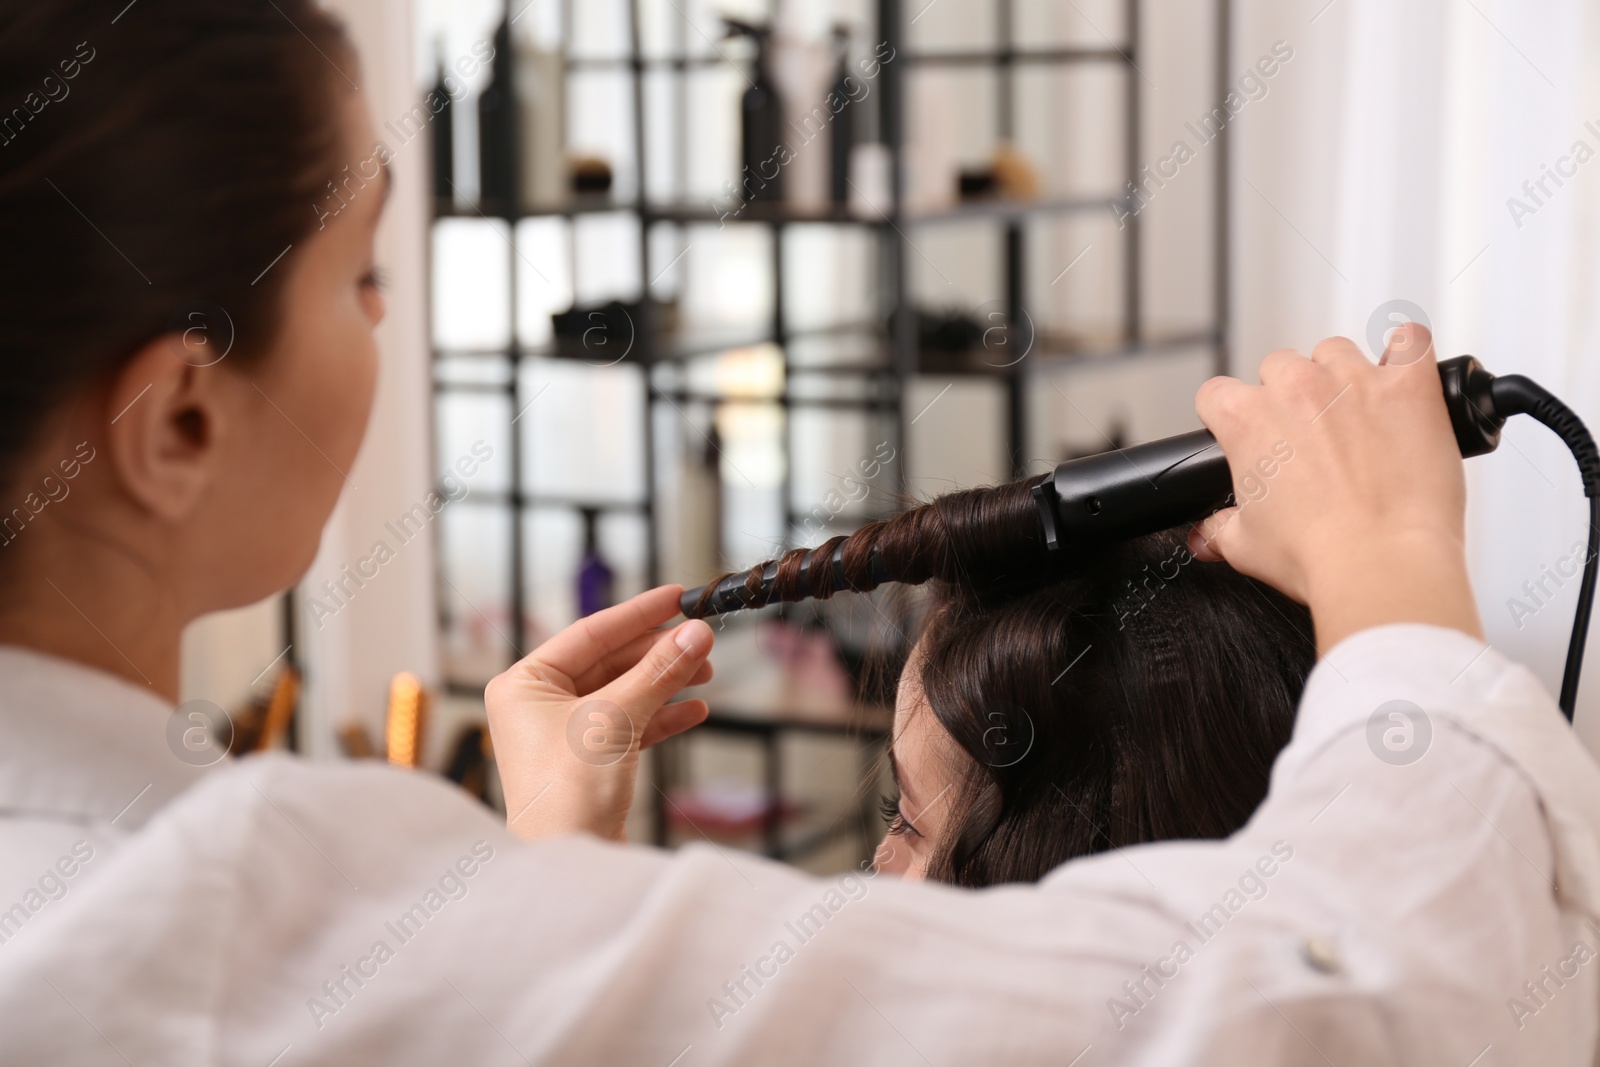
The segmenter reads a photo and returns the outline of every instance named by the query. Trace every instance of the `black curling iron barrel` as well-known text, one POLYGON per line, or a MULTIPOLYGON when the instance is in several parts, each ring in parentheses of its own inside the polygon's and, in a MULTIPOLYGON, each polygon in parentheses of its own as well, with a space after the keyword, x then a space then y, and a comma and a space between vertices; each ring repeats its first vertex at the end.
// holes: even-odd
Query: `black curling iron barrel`
MULTIPOLYGON (((1032 488, 1046 544, 1053 551, 1108 543, 1195 522, 1234 502, 1234 478, 1229 463, 1209 431, 1200 431, 1065 462, 1032 488)), ((1596 580, 1596 561, 1600 554, 1600 452, 1582 422, 1561 402, 1531 380, 1519 375, 1494 376, 1470 355, 1443 361, 1438 366, 1445 403, 1462 457, 1480 456, 1497 448, 1505 421, 1512 415, 1528 414, 1558 434, 1575 456, 1590 505, 1589 543, 1560 698, 1561 709, 1571 719, 1596 580)), ((703 614, 716 614, 761 606, 779 599, 771 586, 777 567, 769 566, 763 573, 734 575, 720 581, 703 614)), ((1292 452, 1260 458, 1240 480, 1248 495, 1253 478, 1266 484, 1292 452)), ((834 592, 849 588, 842 570, 840 545, 828 560, 808 559, 805 568, 828 567, 834 592)), ((686 615, 696 612, 704 588, 687 591, 681 602, 686 615)), ((808 577, 801 587, 814 589, 816 577, 808 577)))

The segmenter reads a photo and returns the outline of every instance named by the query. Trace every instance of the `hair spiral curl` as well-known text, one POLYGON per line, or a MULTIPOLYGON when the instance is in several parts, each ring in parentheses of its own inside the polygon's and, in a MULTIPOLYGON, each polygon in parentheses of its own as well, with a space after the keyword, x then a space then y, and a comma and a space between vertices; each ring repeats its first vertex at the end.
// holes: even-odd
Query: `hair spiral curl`
MULTIPOLYGON (((743 587, 752 603, 763 590, 773 600, 828 599, 837 591, 869 592, 885 582, 918 585, 937 579, 955 584, 1005 585, 1008 579, 1036 575, 1054 562, 1046 547, 1031 491, 1037 477, 993 487, 953 492, 884 520, 868 522, 851 535, 834 537, 813 548, 794 549, 748 570, 743 587)), ((710 612, 712 600, 721 584, 737 572, 728 572, 707 583, 690 615, 699 618, 710 612)))

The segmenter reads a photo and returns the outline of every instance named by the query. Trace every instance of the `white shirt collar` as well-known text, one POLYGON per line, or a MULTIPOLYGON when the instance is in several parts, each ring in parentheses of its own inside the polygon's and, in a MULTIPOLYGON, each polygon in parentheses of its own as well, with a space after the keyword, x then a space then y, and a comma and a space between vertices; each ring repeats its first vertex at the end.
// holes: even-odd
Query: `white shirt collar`
POLYGON ((16 646, 0 646, 0 812, 60 818, 91 823, 115 823, 119 829, 133 830, 208 771, 179 760, 167 743, 167 727, 174 708, 151 691, 87 666, 16 646))

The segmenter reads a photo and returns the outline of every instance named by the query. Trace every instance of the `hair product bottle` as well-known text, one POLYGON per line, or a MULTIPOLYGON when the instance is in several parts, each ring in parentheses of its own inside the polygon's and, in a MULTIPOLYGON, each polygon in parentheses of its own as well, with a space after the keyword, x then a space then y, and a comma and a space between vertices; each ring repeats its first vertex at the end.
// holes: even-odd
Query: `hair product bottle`
POLYGON ((512 48, 510 23, 508 18, 496 30, 491 80, 478 99, 478 127, 480 170, 479 200, 484 207, 493 212, 509 212, 514 208, 518 190, 517 171, 517 105, 513 84, 515 59, 512 48))
POLYGON ((584 525, 584 549, 577 573, 577 599, 579 617, 585 617, 613 605, 614 571, 600 555, 598 544, 598 531, 599 509, 583 508, 581 512, 584 525))
POLYGON ((446 67, 443 61, 443 42, 439 48, 438 77, 433 91, 443 103, 431 126, 431 141, 433 176, 433 193, 437 202, 449 204, 454 198, 454 126, 453 101, 446 82, 446 67))
POLYGON ((678 482, 671 497, 675 518, 676 541, 674 545, 675 573, 687 581, 707 581, 724 569, 722 565, 721 530, 723 510, 720 465, 721 446, 715 418, 711 418, 702 438, 698 436, 684 442, 681 450, 678 482))
POLYGON ((847 204, 850 199, 850 178, 851 156, 855 141, 855 113, 852 87, 859 91, 859 83, 852 77, 849 64, 850 34, 847 26, 838 23, 832 32, 837 61, 837 74, 828 100, 830 109, 837 107, 830 128, 830 183, 831 199, 834 204, 847 204))
POLYGON ((784 107, 772 73, 771 60, 771 28, 725 17, 729 37, 748 37, 756 42, 757 57, 754 81, 741 97, 741 171, 737 185, 743 200, 773 202, 784 200, 784 168, 787 151, 784 141, 784 107))
POLYGON ((522 202, 526 206, 544 209, 562 207, 568 200, 570 187, 566 154, 565 117, 566 106, 564 57, 561 52, 529 37, 523 37, 517 42, 515 56, 516 94, 520 140, 520 173, 522 202))

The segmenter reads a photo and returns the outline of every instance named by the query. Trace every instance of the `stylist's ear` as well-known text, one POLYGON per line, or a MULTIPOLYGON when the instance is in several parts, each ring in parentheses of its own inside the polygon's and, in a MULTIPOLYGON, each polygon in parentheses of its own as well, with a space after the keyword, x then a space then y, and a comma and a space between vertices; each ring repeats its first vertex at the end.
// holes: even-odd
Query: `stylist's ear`
POLYGON ((228 428, 226 414, 240 381, 237 375, 216 366, 195 366, 178 357, 172 337, 160 337, 148 343, 119 369, 111 385, 105 408, 107 449, 122 486, 135 503, 162 520, 177 521, 191 515, 221 469, 221 438, 228 428))

